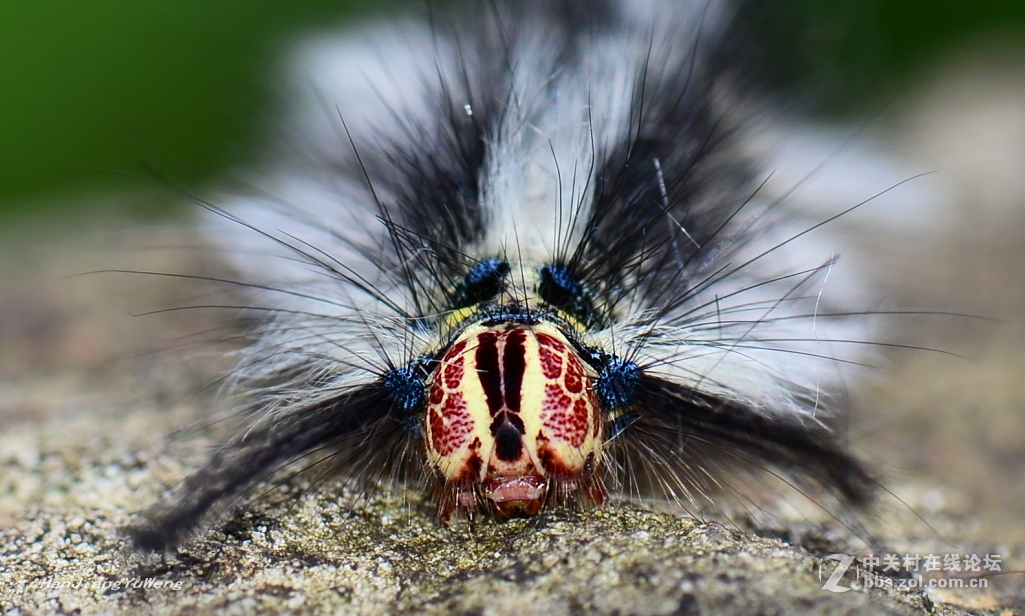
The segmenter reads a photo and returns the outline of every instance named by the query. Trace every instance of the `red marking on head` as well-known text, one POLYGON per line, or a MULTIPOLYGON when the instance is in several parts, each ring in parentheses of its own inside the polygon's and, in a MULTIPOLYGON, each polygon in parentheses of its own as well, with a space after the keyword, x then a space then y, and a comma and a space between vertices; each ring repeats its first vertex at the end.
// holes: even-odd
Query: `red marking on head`
POLYGON ((545 384, 545 396, 542 409, 546 417, 553 414, 561 414, 564 410, 572 405, 573 401, 571 397, 565 393, 564 389, 558 384, 545 384))
POLYGON ((564 346, 559 340, 550 335, 543 332, 537 332, 535 335, 536 339, 541 347, 552 347, 556 349, 562 349, 564 346))
POLYGON ((432 383, 429 389, 429 402, 431 406, 437 406, 441 404, 445 395, 445 389, 437 383, 432 383))
POLYGON ((468 435, 472 433, 474 425, 472 417, 468 411, 463 395, 457 392, 451 392, 446 396, 443 407, 430 409, 429 416, 433 449, 441 456, 448 456, 466 444, 468 435))
POLYGON ((539 346, 539 356, 541 368, 546 379, 553 380, 557 379, 562 373, 564 345, 554 338, 548 335, 540 333, 536 335, 539 346))
POLYGON ((590 406, 585 398, 581 397, 576 399, 574 403, 573 411, 570 415, 569 422, 572 426, 575 439, 571 443, 575 446, 579 446, 583 444, 588 432, 588 423, 590 412, 590 406), (579 442, 575 441, 579 438, 579 442))
POLYGON ((580 447, 586 439, 588 428, 589 408, 586 398, 574 396, 569 396, 558 384, 548 384, 545 388, 546 397, 543 406, 543 426, 552 436, 561 440, 574 447, 580 447))
POLYGON ((431 446, 438 452, 442 446, 447 446, 447 443, 443 436, 445 428, 444 421, 441 414, 438 409, 433 408, 428 411, 428 420, 430 428, 432 441, 431 446))
POLYGON ((446 354, 446 358, 449 358, 461 355, 465 349, 467 344, 467 340, 458 340, 449 350, 446 354))
POLYGON ((573 355, 567 356, 567 368, 564 383, 566 389, 573 394, 579 394, 583 389, 583 379, 584 375, 583 370, 578 360, 573 355))
POLYGON ((457 390, 461 385, 464 374, 464 366, 465 360, 463 355, 457 355, 453 356, 450 352, 446 357, 443 374, 445 386, 450 390, 457 390))

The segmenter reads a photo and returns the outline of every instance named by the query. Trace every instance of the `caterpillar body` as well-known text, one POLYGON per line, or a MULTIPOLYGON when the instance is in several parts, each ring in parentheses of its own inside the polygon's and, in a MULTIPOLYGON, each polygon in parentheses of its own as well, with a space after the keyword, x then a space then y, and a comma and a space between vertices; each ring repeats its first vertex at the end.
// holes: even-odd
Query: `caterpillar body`
POLYGON ((713 498, 733 474, 769 469, 800 485, 815 485, 855 508, 872 502, 874 479, 831 429, 846 364, 861 360, 867 335, 851 304, 859 296, 857 277, 838 268, 839 238, 828 224, 846 210, 822 214, 799 207, 792 190, 773 185, 773 169, 754 145, 772 116, 746 88, 751 75, 734 47, 730 9, 718 3, 645 0, 474 3, 463 12, 438 12, 309 44, 299 58, 311 97, 302 100, 288 132, 299 153, 263 176, 259 192, 208 204, 204 226, 252 292, 253 343, 240 353, 232 381, 245 398, 242 427, 193 475, 129 531, 139 547, 156 551, 174 545, 222 505, 294 462, 340 471, 369 484, 385 478, 424 482, 444 523, 455 515, 531 515, 557 503, 602 503, 613 493, 656 492, 685 504, 713 498))

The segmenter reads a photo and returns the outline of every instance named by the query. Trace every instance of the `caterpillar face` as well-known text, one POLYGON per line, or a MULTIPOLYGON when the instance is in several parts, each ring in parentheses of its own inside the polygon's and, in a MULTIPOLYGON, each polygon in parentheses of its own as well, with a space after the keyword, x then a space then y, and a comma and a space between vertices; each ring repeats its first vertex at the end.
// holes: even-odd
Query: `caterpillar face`
POLYGON ((601 494, 600 480, 593 477, 596 463, 601 455, 603 424, 594 385, 594 369, 587 368, 560 330, 542 321, 531 324, 508 321, 495 324, 470 326, 444 354, 427 384, 428 400, 425 419, 427 458, 447 485, 440 509, 440 518, 447 521, 452 505, 474 511, 480 495, 504 515, 516 512, 535 514, 541 509, 549 482, 555 482, 560 491, 574 492, 586 485, 596 494, 601 494))
POLYGON ((300 58, 317 94, 296 105, 302 155, 264 173, 260 192, 208 205, 204 231, 241 277, 227 282, 252 292, 245 306, 256 324, 231 376, 242 403, 238 433, 130 532, 142 548, 166 549, 231 500, 294 463, 335 471, 365 487, 387 479, 420 482, 435 492, 440 519, 465 514, 529 515, 564 502, 603 503, 611 493, 657 493, 685 504, 716 501, 735 476, 763 469, 834 495, 846 507, 870 503, 873 479, 828 428, 844 381, 843 367, 861 361, 868 340, 851 299, 857 286, 837 260, 838 243, 826 224, 844 213, 813 214, 799 207, 797 186, 773 185, 773 165, 754 148, 765 113, 747 87, 743 54, 734 53, 728 9, 720 4, 649 0, 554 0, 547 2, 470 2, 466 10, 405 22, 338 41, 314 43, 300 58))

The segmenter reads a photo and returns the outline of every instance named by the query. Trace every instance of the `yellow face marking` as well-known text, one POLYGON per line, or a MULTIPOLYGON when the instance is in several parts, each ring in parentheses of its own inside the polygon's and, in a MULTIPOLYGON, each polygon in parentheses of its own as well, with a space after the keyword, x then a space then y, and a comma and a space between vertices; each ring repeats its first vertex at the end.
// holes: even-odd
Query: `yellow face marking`
POLYGON ((473 306, 462 308, 448 312, 443 316, 442 325, 444 331, 452 331, 465 321, 476 313, 480 305, 473 305, 473 306))
POLYGON ((573 327, 579 334, 587 334, 587 329, 585 324, 573 316, 560 309, 553 309, 557 316, 573 327))

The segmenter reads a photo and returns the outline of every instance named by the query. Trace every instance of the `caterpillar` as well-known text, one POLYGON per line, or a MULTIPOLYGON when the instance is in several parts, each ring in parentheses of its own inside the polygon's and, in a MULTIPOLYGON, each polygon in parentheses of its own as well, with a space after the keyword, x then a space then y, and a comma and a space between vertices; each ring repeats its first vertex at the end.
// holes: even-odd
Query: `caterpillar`
POLYGON ((386 479, 419 483, 431 496, 442 524, 456 517, 536 515, 546 507, 601 504, 615 494, 655 493, 685 504, 713 501, 734 476, 765 470, 834 497, 845 508, 868 508, 877 482, 835 429, 847 367, 862 362, 873 343, 857 301, 865 294, 858 273, 840 267, 844 236, 834 228, 860 201, 824 214, 797 196, 799 181, 783 188, 760 144, 776 122, 734 33, 734 9, 722 3, 648 0, 550 0, 543 2, 491 2, 418 13, 341 37, 321 37, 304 47, 298 61, 305 88, 284 131, 295 148, 260 178, 258 191, 204 204, 203 228, 240 276, 223 282, 249 291, 252 343, 240 352, 230 380, 243 401, 240 426, 192 476, 127 530, 139 548, 159 551, 175 545, 227 504, 287 467, 336 472, 367 486, 386 479))

